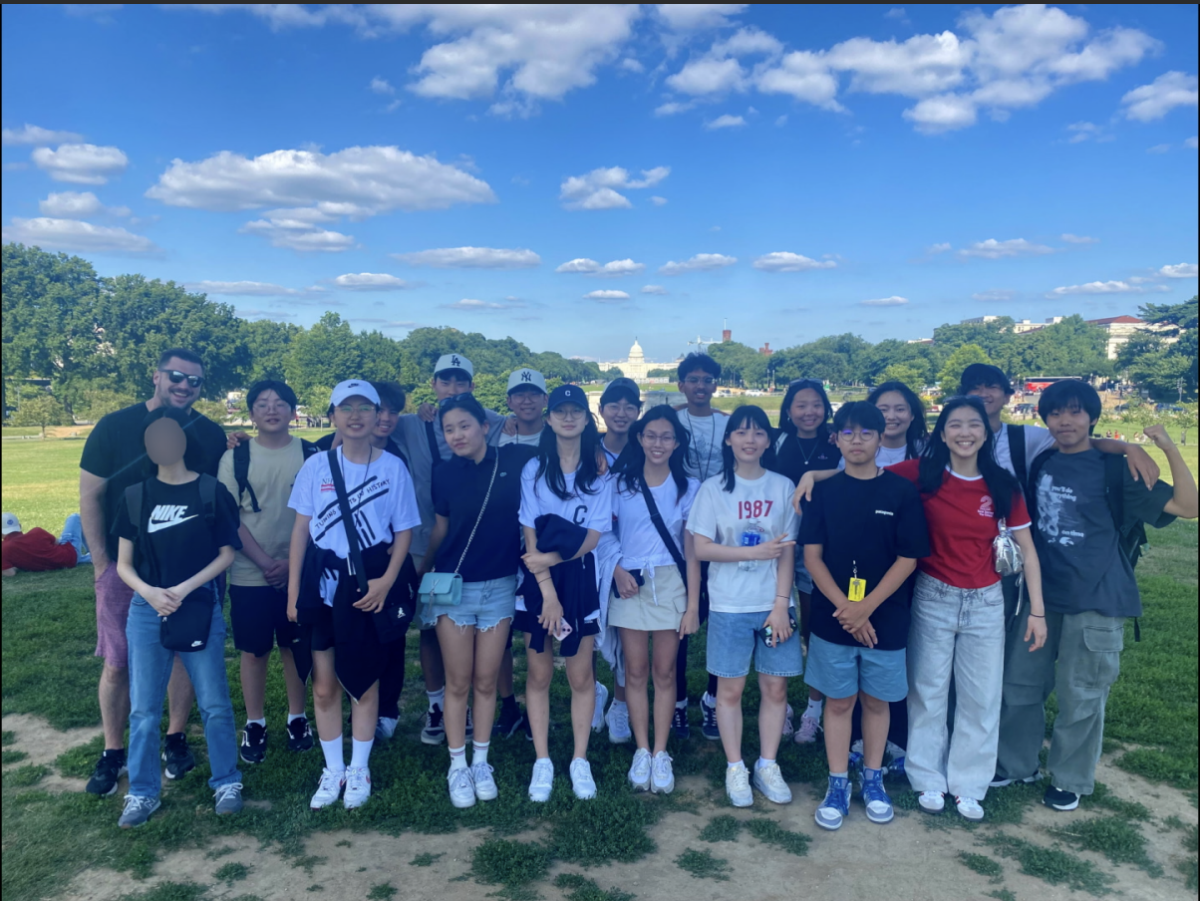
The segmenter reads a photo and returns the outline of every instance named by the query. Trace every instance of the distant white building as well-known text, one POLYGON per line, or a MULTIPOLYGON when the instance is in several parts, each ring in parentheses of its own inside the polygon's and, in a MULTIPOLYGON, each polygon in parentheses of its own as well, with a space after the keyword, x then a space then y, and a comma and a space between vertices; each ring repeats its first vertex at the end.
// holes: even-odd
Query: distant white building
POLYGON ((624 376, 639 381, 644 381, 648 379, 650 370, 663 368, 670 369, 677 366, 679 360, 668 362, 654 362, 646 360, 643 349, 635 338, 627 359, 620 361, 603 361, 598 363, 599 369, 603 372, 618 368, 624 376))

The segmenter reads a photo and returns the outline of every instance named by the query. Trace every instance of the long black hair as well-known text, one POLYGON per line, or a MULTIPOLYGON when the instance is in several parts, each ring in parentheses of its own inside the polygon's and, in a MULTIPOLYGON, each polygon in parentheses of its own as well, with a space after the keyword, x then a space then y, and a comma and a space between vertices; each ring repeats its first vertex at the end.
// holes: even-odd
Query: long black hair
MULTIPOLYGON (((735 475, 736 461, 731 447, 727 442, 735 432, 748 424, 764 431, 770 436, 771 428, 766 412, 762 408, 755 405, 744 405, 735 409, 728 420, 722 445, 722 467, 723 489, 728 492, 733 492, 735 485, 735 475)), ((774 469, 774 454, 773 443, 769 441, 759 464, 766 469, 774 469)))
MULTIPOLYGON (((580 459, 575 474, 574 488, 578 494, 596 494, 599 490, 597 483, 601 476, 598 455, 602 457, 601 438, 593 415, 589 408, 584 408, 585 424, 580 440, 580 459)), ((548 425, 541 432, 537 452, 538 466, 534 482, 544 476, 547 485, 553 494, 562 500, 569 500, 572 496, 567 489, 565 477, 561 467, 557 447, 558 437, 548 425)))
POLYGON ((883 394, 890 392, 896 392, 901 394, 910 408, 913 418, 906 431, 906 448, 905 459, 914 459, 919 457, 928 440, 928 428, 926 422, 924 403, 916 393, 907 385, 899 381, 887 381, 872 389, 867 398, 868 403, 875 405, 883 394))
POLYGON ((802 390, 809 389, 814 390, 820 398, 824 406, 825 416, 817 431, 818 439, 828 431, 828 425, 833 415, 833 409, 822 382, 818 379, 802 378, 791 381, 784 396, 780 410, 779 425, 780 432, 792 436, 797 436, 797 428, 790 418, 790 408, 797 393, 802 390))
POLYGON ((671 475, 677 487, 677 503, 687 493, 687 478, 685 467, 690 441, 689 433, 682 426, 674 409, 665 403, 650 408, 630 429, 628 443, 612 467, 612 472, 618 477, 618 488, 636 493, 647 491, 644 475, 646 456, 639 439, 648 423, 659 420, 667 421, 673 428, 677 444, 668 461, 671 475))
POLYGON ((1013 495, 1020 491, 1020 485, 1016 478, 996 461, 994 450, 995 442, 994 435, 988 423, 988 417, 983 401, 975 396, 956 396, 948 399, 943 407, 929 439, 920 457, 919 472, 919 487, 923 494, 932 495, 937 493, 943 482, 946 468, 949 464, 951 452, 944 439, 946 422, 953 412, 964 407, 969 407, 977 412, 984 426, 985 438, 984 443, 978 454, 977 466, 991 496, 996 516, 1006 518, 1011 514, 1013 495))

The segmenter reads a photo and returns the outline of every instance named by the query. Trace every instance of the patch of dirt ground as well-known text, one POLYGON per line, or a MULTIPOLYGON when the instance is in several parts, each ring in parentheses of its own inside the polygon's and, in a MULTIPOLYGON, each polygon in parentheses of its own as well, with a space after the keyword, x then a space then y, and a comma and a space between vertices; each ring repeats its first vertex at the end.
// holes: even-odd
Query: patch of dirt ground
MULTIPOLYGON (((564 897, 551 883, 558 872, 581 872, 606 889, 614 886, 645 901, 729 899, 831 901, 909 901, 955 901, 991 898, 1002 888, 1022 900, 1063 901, 1084 896, 1021 873, 1018 861, 995 857, 979 839, 994 832, 989 829, 936 828, 923 813, 898 811, 895 822, 881 827, 868 823, 857 805, 839 833, 824 833, 811 819, 819 798, 811 785, 796 784, 794 804, 777 808, 760 801, 751 810, 715 806, 711 786, 698 776, 680 780, 678 789, 700 799, 698 813, 670 812, 650 831, 658 852, 637 862, 584 869, 556 864, 549 878, 530 887, 550 901, 564 897), (698 833, 715 814, 730 814, 745 822, 763 816, 811 838, 807 856, 797 857, 760 842, 744 831, 734 842, 700 842, 698 833), (688 848, 708 852, 728 862, 729 882, 695 878, 675 864, 675 859, 688 848), (1003 881, 992 882, 964 866, 957 858, 964 851, 981 854, 1002 864, 1003 881)), ((306 842, 305 854, 325 859, 308 872, 274 850, 262 851, 255 839, 224 839, 210 848, 169 853, 157 865, 153 877, 137 882, 124 873, 99 868, 77 875, 60 897, 66 901, 108 901, 170 881, 208 885, 207 899, 229 899, 248 894, 270 901, 308 897, 365 898, 374 886, 387 882, 397 890, 393 901, 435 898, 453 901, 484 898, 501 887, 478 885, 469 878, 472 851, 489 836, 487 830, 465 830, 449 835, 359 833, 345 830, 316 834, 306 842), (250 869, 246 878, 227 886, 213 875, 227 863, 243 863, 250 869), (429 866, 412 865, 417 855, 441 855, 429 866), (214 859, 207 854, 232 848, 214 859)), ((1164 876, 1154 879, 1132 865, 1115 866, 1097 854, 1066 849, 1116 877, 1111 889, 1129 901, 1190 901, 1196 897, 1181 879, 1175 865, 1184 859, 1178 830, 1166 828, 1161 821, 1174 816, 1188 825, 1197 823, 1197 811, 1186 794, 1117 769, 1105 758, 1097 775, 1117 797, 1141 802, 1153 811, 1154 821, 1142 825, 1152 859, 1164 867, 1164 876)), ((60 753, 94 738, 98 729, 54 730, 36 716, 4 716, 3 728, 17 734, 13 748, 30 754, 24 762, 51 765, 60 753)), ((1055 844, 1045 829, 1104 814, 1099 812, 1056 813, 1040 806, 1030 806, 1021 825, 999 827, 1004 833, 1047 847, 1055 844)), ((52 774, 39 787, 82 791, 83 782, 52 774)))

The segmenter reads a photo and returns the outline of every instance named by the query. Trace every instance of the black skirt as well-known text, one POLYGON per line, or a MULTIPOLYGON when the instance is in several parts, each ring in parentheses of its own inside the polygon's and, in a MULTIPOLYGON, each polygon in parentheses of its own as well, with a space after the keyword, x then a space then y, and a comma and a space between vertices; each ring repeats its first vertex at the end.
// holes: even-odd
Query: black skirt
MULTIPOLYGON (((599 634, 599 623, 595 615, 600 611, 600 601, 596 581, 596 563, 594 554, 589 552, 581 558, 564 562, 550 569, 549 573, 563 609, 563 617, 572 628, 572 632, 560 646, 560 654, 566 657, 575 656, 582 637, 599 634)), ((526 611, 517 611, 514 618, 514 628, 530 633, 530 647, 536 652, 543 652, 549 632, 538 623, 542 608, 542 594, 536 578, 522 563, 521 568, 524 577, 519 591, 524 599, 526 611)))

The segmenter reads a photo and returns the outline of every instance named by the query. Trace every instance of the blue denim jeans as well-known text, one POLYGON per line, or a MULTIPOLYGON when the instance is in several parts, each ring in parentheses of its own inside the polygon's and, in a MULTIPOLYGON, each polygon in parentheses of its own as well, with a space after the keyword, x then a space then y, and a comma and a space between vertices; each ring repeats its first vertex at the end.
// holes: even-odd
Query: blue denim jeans
POLYGON ((91 556, 83 534, 80 515, 72 512, 66 519, 58 544, 71 544, 77 552, 77 565, 91 563, 91 556))
MULTIPOLYGON (((160 642, 160 619, 158 613, 141 597, 135 593, 130 608, 126 629, 128 645, 131 710, 128 761, 130 795, 155 798, 161 793, 160 739, 163 704, 172 670, 175 652, 165 649, 160 642)), ((203 723, 211 773, 208 783, 211 788, 242 781, 237 764, 237 737, 225 666, 225 623, 221 607, 214 598, 212 623, 207 646, 201 651, 180 653, 181 658, 194 688, 203 723)))
POLYGON ((982 800, 995 771, 998 747, 1005 636, 1003 595, 1000 582, 982 589, 957 589, 921 572, 915 586, 909 639, 907 648, 909 732, 905 769, 914 791, 937 791, 982 800), (952 737, 948 734, 947 713, 951 672, 955 680, 956 700, 952 737))

